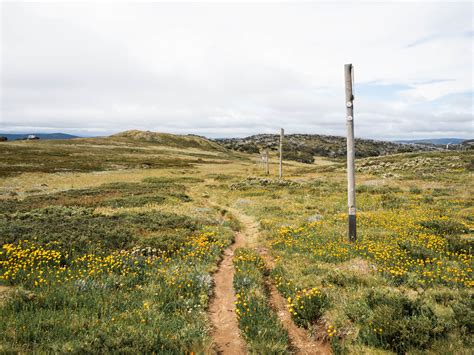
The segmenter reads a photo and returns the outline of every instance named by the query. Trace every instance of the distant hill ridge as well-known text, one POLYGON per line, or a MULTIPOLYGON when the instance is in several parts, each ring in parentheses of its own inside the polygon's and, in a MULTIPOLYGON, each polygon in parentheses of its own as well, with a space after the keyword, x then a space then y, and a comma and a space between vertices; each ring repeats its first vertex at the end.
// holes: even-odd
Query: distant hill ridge
MULTIPOLYGON (((314 160, 314 156, 341 157, 346 156, 346 138, 339 136, 318 135, 306 134, 290 134, 285 136, 284 145, 284 159, 299 161, 306 163, 312 163, 314 160)), ((442 148, 431 145, 405 144, 385 141, 381 141, 366 139, 356 139, 356 156, 363 157, 377 156, 397 153, 422 151, 431 150, 439 150, 442 148)), ((216 139, 215 141, 225 146, 226 148, 250 153, 257 153, 263 149, 278 150, 279 142, 279 135, 273 134, 260 134, 242 138, 238 138, 216 139)))
POLYGON ((33 135, 43 140, 55 140, 68 139, 79 138, 78 136, 62 133, 27 133, 23 134, 23 133, 19 134, 5 133, 0 133, 0 137, 5 137, 9 140, 13 140, 26 139, 29 135, 33 135))
POLYGON ((462 138, 435 138, 433 139, 426 139, 404 140, 396 140, 395 142, 401 143, 422 144, 433 144, 437 145, 456 144, 462 144, 463 142, 468 141, 468 139, 462 138))
POLYGON ((209 150, 227 151, 228 150, 221 145, 204 137, 190 134, 186 135, 180 135, 148 131, 133 130, 126 131, 111 135, 110 138, 128 139, 147 142, 179 148, 195 148, 209 150))

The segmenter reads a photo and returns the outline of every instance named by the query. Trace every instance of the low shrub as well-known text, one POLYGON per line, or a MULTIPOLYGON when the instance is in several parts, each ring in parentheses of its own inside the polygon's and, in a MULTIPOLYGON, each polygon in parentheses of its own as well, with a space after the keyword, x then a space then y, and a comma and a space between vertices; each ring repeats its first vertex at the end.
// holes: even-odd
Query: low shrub
POLYGON ((459 234, 467 232, 467 229, 465 225, 457 221, 452 219, 444 218, 445 219, 428 220, 424 220, 419 222, 419 226, 420 225, 436 234, 441 235, 446 235, 459 234))
POLYGON ((148 177, 143 179, 142 182, 149 184, 155 184, 157 185, 164 184, 189 183, 199 183, 204 182, 204 180, 200 178, 188 176, 179 176, 175 177, 148 177))
POLYGON ((413 300, 397 292, 386 291, 370 290, 367 295, 367 304, 370 309, 370 316, 360 324, 361 328, 359 336, 362 341, 369 345, 383 348, 394 351, 400 354, 404 354, 411 349, 426 349, 436 339, 445 336, 445 325, 439 322, 432 309, 423 305, 419 298, 413 300))
POLYGON ((364 184, 356 186, 356 192, 360 193, 381 194, 387 194, 392 193, 401 192, 401 189, 397 186, 383 185, 379 186, 375 185, 365 185, 364 184))
POLYGON ((463 238, 462 236, 456 235, 450 235, 446 236, 446 238, 447 243, 448 247, 448 251, 454 253, 464 253, 468 252, 470 253, 473 249, 474 251, 474 239, 463 238))
POLYGON ((328 297, 317 288, 313 287, 313 288, 298 290, 293 297, 288 296, 288 309, 296 323, 307 328, 315 323, 322 315, 325 309, 328 305, 328 297))
POLYGON ((191 200, 189 196, 185 194, 185 186, 173 183, 167 184, 155 184, 118 182, 114 183, 104 184, 97 187, 82 189, 75 189, 54 193, 29 196, 22 200, 18 199, 8 199, 2 202, 0 206, 0 213, 9 214, 20 212, 25 212, 36 209, 53 206, 86 207, 98 207, 102 206, 121 207, 139 207, 151 203, 161 204, 170 198, 176 198, 186 203, 191 200))
POLYGON ((410 186, 409 191, 410 193, 415 194, 421 194, 422 192, 422 191, 419 187, 415 186, 410 186))
POLYGON ((290 313, 296 324, 308 328, 313 325, 316 324, 330 304, 327 295, 320 289, 315 287, 303 288, 299 288, 290 280, 286 280, 283 266, 279 265, 272 270, 272 275, 278 290, 287 300, 287 306, 290 313))
POLYGON ((162 235, 168 230, 173 235, 175 229, 179 229, 184 236, 189 236, 198 228, 199 222, 186 216, 159 212, 123 213, 110 216, 95 214, 93 209, 87 208, 51 206, 13 215, 0 215, 0 240, 2 244, 12 243, 25 239, 33 240, 40 243, 56 242, 63 249, 81 253, 99 249, 105 251, 130 248, 139 240, 141 235, 159 231, 162 235))

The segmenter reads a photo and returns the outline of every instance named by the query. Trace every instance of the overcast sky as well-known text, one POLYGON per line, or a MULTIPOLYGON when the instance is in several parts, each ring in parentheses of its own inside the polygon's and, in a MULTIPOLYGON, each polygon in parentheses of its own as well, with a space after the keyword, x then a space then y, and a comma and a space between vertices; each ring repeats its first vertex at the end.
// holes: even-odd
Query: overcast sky
POLYGON ((473 3, 381 3, 351 4, 335 3, 189 4, 179 3, 63 4, 43 3, 1 3, 1 85, 0 132, 65 132, 74 134, 101 135, 129 129, 137 129, 176 133, 191 133, 214 137, 244 136, 259 133, 276 133, 281 126, 289 133, 345 134, 345 117, 343 64, 353 63, 355 70, 355 136, 379 139, 452 137, 473 138, 473 3))

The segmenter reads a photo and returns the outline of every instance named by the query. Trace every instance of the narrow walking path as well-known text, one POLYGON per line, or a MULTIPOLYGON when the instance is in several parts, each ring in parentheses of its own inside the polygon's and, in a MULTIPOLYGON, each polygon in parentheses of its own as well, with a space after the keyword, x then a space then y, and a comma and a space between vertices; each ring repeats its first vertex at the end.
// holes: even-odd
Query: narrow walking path
MULTIPOLYGON (((267 278, 266 283, 270 293, 270 304, 277 314, 282 324, 288 332, 292 349, 297 354, 304 354, 321 355, 332 354, 331 349, 328 343, 311 339, 308 332, 304 329, 297 326, 293 321, 287 307, 287 303, 283 296, 278 291, 273 283, 267 278)), ((254 247, 262 257, 269 268, 273 268, 275 263, 273 259, 266 248, 258 247, 259 242, 261 242, 258 222, 250 216, 244 214, 237 209, 233 208, 227 208, 241 224, 246 243, 248 247, 254 247)))
MULTIPOLYGON (((233 286, 234 269, 232 261, 235 250, 240 247, 247 247, 256 249, 262 257, 269 268, 273 268, 275 263, 267 249, 261 246, 261 242, 258 222, 252 217, 245 214, 236 208, 222 207, 230 212, 241 223, 241 231, 236 233, 234 242, 224 253, 223 259, 219 265, 218 270, 213 276, 215 285, 214 296, 210 303, 209 312, 213 328, 212 334, 215 350, 220 354, 243 354, 247 353, 245 342, 241 337, 235 310, 235 296, 233 286)), ((271 281, 267 278, 266 283, 269 290, 269 301, 289 335, 291 348, 295 354, 327 355, 332 353, 328 343, 311 339, 307 331, 299 327, 294 323, 288 310, 286 301, 271 281)))
POLYGON ((218 271, 214 275, 214 296, 210 304, 209 311, 210 317, 213 327, 212 335, 215 349, 219 354, 246 354, 245 343, 241 336, 235 311, 235 296, 233 286, 234 269, 232 259, 236 248, 243 246, 244 242, 244 237, 243 233, 239 232, 235 234, 235 241, 224 253, 223 259, 219 265, 218 271))

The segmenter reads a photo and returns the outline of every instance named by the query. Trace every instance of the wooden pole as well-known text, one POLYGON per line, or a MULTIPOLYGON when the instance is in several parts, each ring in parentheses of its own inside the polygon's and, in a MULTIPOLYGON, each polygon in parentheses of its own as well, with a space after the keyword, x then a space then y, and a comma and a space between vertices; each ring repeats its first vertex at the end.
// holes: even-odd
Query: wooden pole
POLYGON ((347 130, 347 168, 348 190, 348 235, 349 241, 353 242, 357 240, 356 231, 356 212, 355 189, 355 156, 354 133, 353 102, 354 98, 352 88, 353 67, 351 63, 344 66, 345 78, 346 120, 347 130))
POLYGON ((284 130, 285 129, 281 128, 280 137, 280 144, 279 151, 280 149, 279 163, 279 179, 281 180, 283 176, 283 167, 282 163, 283 153, 283 146, 284 130))
POLYGON ((269 151, 267 148, 265 151, 265 169, 266 175, 269 175, 269 151))

